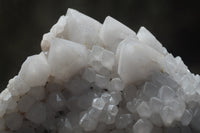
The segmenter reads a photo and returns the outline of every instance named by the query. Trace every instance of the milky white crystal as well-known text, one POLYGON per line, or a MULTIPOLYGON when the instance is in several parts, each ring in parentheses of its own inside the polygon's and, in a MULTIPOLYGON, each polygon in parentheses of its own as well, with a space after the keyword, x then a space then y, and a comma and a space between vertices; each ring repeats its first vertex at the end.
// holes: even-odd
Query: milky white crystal
POLYGON ((52 42, 52 46, 50 48, 48 58, 48 62, 50 66, 51 70, 51 75, 60 80, 66 80, 71 76, 76 73, 77 70, 79 70, 85 66, 87 61, 87 52, 85 46, 80 44, 68 41, 63 39, 59 39, 57 38, 52 42))
POLYGON ((50 74, 50 68, 45 56, 44 53, 40 53, 39 55, 35 55, 27 58, 27 59, 22 65, 21 69, 19 73, 19 75, 22 79, 26 83, 31 87, 37 86, 41 86, 45 85, 46 82, 50 74))
POLYGON ((132 31, 132 30, 121 23, 113 18, 109 16, 107 17, 106 18, 100 31, 100 37, 102 40, 104 44, 107 49, 112 51, 116 51, 117 47, 121 41, 130 36, 130 37, 135 38, 136 38, 136 35, 134 31, 132 31))
POLYGON ((135 39, 131 38, 126 38, 128 39, 123 40, 120 45, 121 45, 119 51, 119 57, 118 72, 124 82, 127 83, 135 82, 143 80, 152 74, 153 72, 162 70, 159 64, 160 61, 163 57, 163 55, 159 53, 154 49, 148 46, 144 45, 139 41, 135 39))
POLYGON ((28 57, 22 65, 18 75, 11 79, 8 84, 7 88, 0 93, 0 133, 199 133, 200 129, 199 125, 200 121, 200 76, 191 73, 180 57, 175 57, 166 50, 162 45, 145 27, 141 27, 137 33, 108 15, 103 24, 73 9, 68 9, 66 15, 61 16, 56 24, 52 27, 48 33, 44 34, 41 43, 42 53, 28 57))

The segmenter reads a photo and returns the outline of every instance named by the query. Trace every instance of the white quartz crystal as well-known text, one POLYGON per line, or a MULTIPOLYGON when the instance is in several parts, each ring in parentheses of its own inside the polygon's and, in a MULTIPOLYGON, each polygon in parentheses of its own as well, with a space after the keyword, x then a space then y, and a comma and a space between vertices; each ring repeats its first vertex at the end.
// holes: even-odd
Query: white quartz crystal
POLYGON ((175 91, 171 88, 167 86, 162 86, 159 91, 159 95, 158 93, 160 99, 164 101, 162 102, 166 102, 172 100, 175 96, 176 95, 175 91))
POLYGON ((25 83, 19 76, 15 76, 13 79, 9 80, 9 83, 7 87, 10 92, 13 96, 18 96, 23 95, 30 90, 30 86, 29 88, 28 84, 25 83))
POLYGON ((132 123, 133 119, 131 114, 122 114, 118 116, 116 120, 116 128, 119 129, 127 128, 128 125, 132 123))
POLYGON ((33 105, 26 114, 26 118, 32 122, 35 123, 39 124, 45 121, 46 117, 46 108, 44 104, 42 103, 37 103, 33 105))
POLYGON ((29 111, 29 110, 33 104, 34 104, 36 100, 32 97, 28 95, 25 95, 22 97, 21 98, 18 102, 18 108, 21 112, 25 112, 29 111))
POLYGON ((109 90, 112 91, 122 91, 124 89, 124 85, 120 78, 116 78, 112 79, 110 83, 110 87, 109 90))
POLYGON ((58 92, 52 92, 52 93, 48 95, 47 99, 47 103, 52 109, 57 110, 58 110, 58 111, 63 109, 65 106, 65 99, 62 93, 58 92))
POLYGON ((35 55, 27 58, 27 59, 23 64, 19 73, 19 76, 23 79, 25 83, 27 83, 30 87, 46 85, 45 84, 50 74, 50 68, 45 56, 44 53, 40 53, 39 55, 35 55))
POLYGON ((147 120, 143 119, 140 119, 134 124, 133 128, 133 132, 136 133, 151 133, 151 131, 153 127, 153 125, 147 120))
POLYGON ((189 110, 185 110, 183 116, 182 114, 181 121, 182 125, 186 126, 190 123, 192 119, 192 115, 190 111, 189 110))
POLYGON ((85 15, 73 9, 68 9, 66 16, 67 18, 65 34, 66 35, 65 38, 66 39, 79 43, 86 45, 89 48, 91 48, 92 45, 102 45, 101 41, 99 37, 99 33, 101 29, 102 25, 97 21, 92 18, 85 15))
POLYGON ((117 47, 121 41, 130 36, 131 37, 136 38, 136 36, 135 32, 130 29, 118 21, 113 18, 109 16, 107 17, 106 18, 100 31, 100 38, 101 38, 103 42, 105 47, 110 50, 113 51, 114 51, 118 48, 117 47))
POLYGON ((28 96, 29 95, 35 99, 38 100, 43 100, 45 97, 45 91, 44 87, 34 87, 28 92, 28 96))
POLYGON ((95 79, 96 73, 94 69, 90 68, 89 68, 85 70, 83 74, 82 78, 91 83, 95 81, 95 79))
POLYGON ((113 68, 115 61, 114 53, 107 50, 104 50, 102 54, 102 61, 101 62, 104 67, 111 71, 113 70, 113 68))
POLYGON ((160 112, 163 106, 163 105, 162 101, 158 98, 156 97, 152 97, 149 102, 151 108, 153 112, 158 113, 160 112))
POLYGON ((118 109, 116 105, 109 105, 107 110, 110 115, 115 116, 117 115, 118 111, 118 109))
POLYGON ((148 31, 145 27, 141 27, 138 32, 137 35, 138 39, 146 45, 147 45, 153 48, 162 54, 166 55, 167 54, 167 50, 163 47, 162 48, 162 44, 148 31))
POLYGON ((153 73, 153 72, 162 70, 159 64, 159 63, 163 57, 163 55, 157 52, 157 51, 150 47, 146 45, 143 45, 142 42, 139 41, 133 38, 128 38, 124 40, 123 40, 120 45, 121 45, 120 51, 119 53, 118 72, 122 79, 126 84, 129 83, 140 81, 145 79, 153 73))
POLYGON ((109 82, 108 78, 102 75, 96 74, 95 80, 95 84, 99 87, 102 88, 106 88, 109 82))
POLYGON ((10 80, 5 90, 0 93, 0 133, 200 133, 200 76, 191 73, 180 57, 175 57, 166 50, 162 45, 145 27, 141 27, 137 33, 113 18, 108 16, 102 24, 95 20, 73 9, 68 9, 67 14, 60 17, 56 24, 52 27, 48 33, 44 34, 41 43, 42 53, 28 57, 22 65, 18 75, 10 80))
POLYGON ((84 114, 80 120, 80 124, 79 122, 80 126, 82 126, 83 127, 85 131, 90 131, 95 130, 95 129, 97 125, 97 121, 96 120, 92 118, 86 113, 87 114, 84 114))
POLYGON ((152 113, 150 108, 146 102, 142 102, 137 108, 136 111, 137 109, 138 114, 142 117, 147 118, 151 116, 151 112, 152 113))
POLYGON ((82 69, 86 64, 87 60, 87 51, 84 45, 83 45, 69 41, 62 39, 55 39, 54 41, 53 39, 52 45, 50 48, 48 58, 48 62, 50 66, 51 70, 51 75, 58 79, 59 80, 66 80, 78 71, 82 69))
POLYGON ((102 110, 103 109, 105 105, 105 101, 101 98, 96 98, 93 100, 92 107, 93 107, 99 110, 102 110))

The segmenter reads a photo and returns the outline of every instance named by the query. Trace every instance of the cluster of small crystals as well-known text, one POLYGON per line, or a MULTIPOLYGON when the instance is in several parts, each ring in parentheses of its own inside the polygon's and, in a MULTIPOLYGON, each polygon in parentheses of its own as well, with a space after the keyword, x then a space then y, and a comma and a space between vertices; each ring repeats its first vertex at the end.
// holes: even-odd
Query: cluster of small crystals
POLYGON ((44 35, 41 43, 42 51, 40 54, 29 57, 23 64, 18 75, 9 81, 7 88, 0 94, 0 133, 199 133, 200 131, 200 77, 191 73, 182 61, 180 57, 175 57, 166 50, 147 29, 141 27, 137 34, 126 26, 111 17, 106 17, 103 24, 73 9, 68 9, 66 16, 61 16, 57 23, 51 28, 50 32, 44 35))

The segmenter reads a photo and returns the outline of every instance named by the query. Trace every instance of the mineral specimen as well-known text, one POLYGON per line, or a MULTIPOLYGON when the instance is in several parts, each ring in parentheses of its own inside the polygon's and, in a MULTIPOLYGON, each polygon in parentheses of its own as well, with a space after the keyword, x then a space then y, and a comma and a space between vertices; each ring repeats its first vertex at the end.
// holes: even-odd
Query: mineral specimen
POLYGON ((141 27, 137 34, 126 26, 111 17, 106 17, 103 24, 73 9, 68 9, 66 16, 61 16, 57 23, 51 28, 50 32, 44 35, 41 42, 42 52, 37 55, 30 56, 23 64, 18 75, 9 81, 7 88, 0 93, 0 133, 199 133, 200 131, 200 76, 192 74, 183 62, 180 57, 175 57, 166 50, 146 28, 141 27))

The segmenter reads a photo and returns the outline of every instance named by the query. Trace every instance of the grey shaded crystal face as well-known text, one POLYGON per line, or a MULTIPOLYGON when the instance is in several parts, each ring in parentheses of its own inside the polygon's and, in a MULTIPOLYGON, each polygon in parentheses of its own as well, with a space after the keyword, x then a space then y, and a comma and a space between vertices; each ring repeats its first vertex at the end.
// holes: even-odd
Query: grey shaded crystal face
POLYGON ((68 9, 67 14, 61 17, 58 21, 51 29, 49 33, 44 34, 41 44, 42 52, 27 58, 17 76, 10 80, 8 86, 0 95, 0 133, 199 133, 200 129, 199 125, 200 119, 200 79, 199 75, 192 74, 183 62, 180 57, 175 57, 166 50, 146 28, 142 27, 136 33, 110 16, 107 16, 103 24, 73 9, 68 9))

